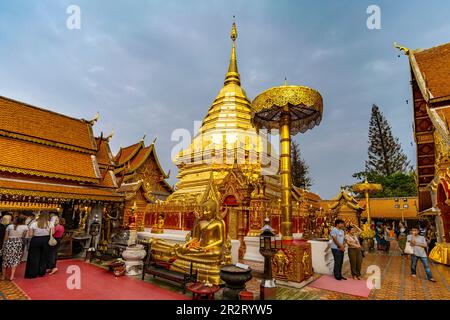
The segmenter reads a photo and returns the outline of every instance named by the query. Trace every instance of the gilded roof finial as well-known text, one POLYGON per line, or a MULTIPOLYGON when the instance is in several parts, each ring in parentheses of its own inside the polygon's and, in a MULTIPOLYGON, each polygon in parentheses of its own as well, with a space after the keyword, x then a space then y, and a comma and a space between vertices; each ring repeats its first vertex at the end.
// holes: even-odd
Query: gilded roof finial
POLYGON ((409 56, 410 50, 406 47, 399 45, 396 41, 395 43, 394 41, 393 46, 401 51, 404 51, 404 54, 408 56, 409 56))
POLYGON ((108 141, 113 137, 113 136, 115 132, 115 129, 112 129, 111 133, 104 139, 108 141))
POLYGON ((88 123, 92 125, 94 125, 95 122, 97 122, 100 116, 99 112, 97 110, 97 112, 93 119, 91 120, 87 120, 88 123))
POLYGON ((235 17, 233 14, 233 19, 232 28, 230 36, 233 42, 236 40, 238 35, 237 32, 235 21, 235 17))
POLYGON ((236 55, 235 41, 237 38, 237 32, 236 25, 234 20, 235 16, 233 16, 232 30, 231 31, 230 37, 232 41, 232 49, 229 67, 226 76, 224 84, 226 85, 230 83, 234 83, 238 85, 240 85, 240 76, 238 72, 237 62, 236 55))

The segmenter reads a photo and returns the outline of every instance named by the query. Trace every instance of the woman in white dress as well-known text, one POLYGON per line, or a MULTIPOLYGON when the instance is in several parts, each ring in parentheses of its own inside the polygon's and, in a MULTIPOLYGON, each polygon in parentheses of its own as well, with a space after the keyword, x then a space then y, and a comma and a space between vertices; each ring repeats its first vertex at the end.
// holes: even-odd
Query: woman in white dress
POLYGON ((20 264, 22 255, 23 239, 28 231, 28 227, 24 224, 26 219, 24 216, 19 216, 15 219, 14 223, 9 225, 6 230, 5 239, 3 247, 3 260, 2 267, 3 271, 2 280, 4 280, 6 275, 6 270, 11 269, 10 281, 14 280, 15 270, 16 272, 16 267, 20 264))

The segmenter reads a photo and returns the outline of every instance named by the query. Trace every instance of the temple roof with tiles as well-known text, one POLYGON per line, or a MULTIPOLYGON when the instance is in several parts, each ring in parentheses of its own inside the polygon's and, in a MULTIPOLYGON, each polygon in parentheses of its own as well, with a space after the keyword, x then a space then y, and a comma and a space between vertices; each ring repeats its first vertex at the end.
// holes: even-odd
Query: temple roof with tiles
POLYGON ((0 96, 0 172, 0 195, 26 196, 73 199, 110 200, 121 201, 122 196, 114 190, 118 187, 113 172, 114 161, 109 148, 108 139, 101 137, 95 138, 93 132, 93 126, 96 120, 77 119, 50 111, 8 98, 0 96))

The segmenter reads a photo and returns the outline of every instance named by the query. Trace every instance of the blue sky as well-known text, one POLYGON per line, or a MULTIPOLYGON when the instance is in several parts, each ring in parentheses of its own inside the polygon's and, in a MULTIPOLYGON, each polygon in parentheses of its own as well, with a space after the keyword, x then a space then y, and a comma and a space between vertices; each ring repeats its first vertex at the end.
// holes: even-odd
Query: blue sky
POLYGON ((294 139, 300 143, 302 154, 309 165, 314 184, 312 189, 326 199, 338 194, 339 186, 353 183, 352 173, 362 169, 367 156, 367 130, 372 103, 377 103, 387 118, 410 160, 415 164, 415 148, 413 144, 410 78, 408 62, 391 44, 396 41, 412 49, 429 47, 448 42, 450 34, 450 3, 446 1, 366 1, 362 0, 322 1, 193 1, 146 1, 142 0, 88 1, 75 0, 67 1, 0 0, 0 94, 75 117, 90 119, 99 111, 101 118, 95 126, 96 133, 116 131, 111 144, 113 151, 137 141, 146 133, 148 144, 158 135, 157 151, 164 168, 172 171, 170 182, 175 183, 176 168, 170 161, 171 149, 178 143, 169 139, 175 128, 193 129, 193 120, 201 121, 222 85, 230 54, 229 33, 233 14, 238 28, 237 53, 242 85, 251 100, 264 89, 281 84, 285 76, 290 83, 310 86, 320 91, 324 99, 324 117, 320 126, 294 139), (67 8, 72 3, 81 8, 81 30, 70 30, 66 28, 67 8), (381 30, 370 30, 366 27, 367 7, 374 4, 381 8, 381 30))

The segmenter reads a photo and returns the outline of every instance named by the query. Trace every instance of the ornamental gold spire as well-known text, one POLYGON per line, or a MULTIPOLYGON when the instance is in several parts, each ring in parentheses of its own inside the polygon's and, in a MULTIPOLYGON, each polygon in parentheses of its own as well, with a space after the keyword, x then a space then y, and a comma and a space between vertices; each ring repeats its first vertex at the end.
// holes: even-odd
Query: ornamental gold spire
POLYGON ((232 28, 231 32, 230 37, 232 41, 232 49, 230 61, 227 74, 226 75, 224 83, 226 85, 230 83, 234 83, 238 85, 240 85, 240 76, 238 72, 237 62, 236 55, 235 41, 237 38, 237 32, 236 25, 234 19, 234 15, 233 18, 232 28))

